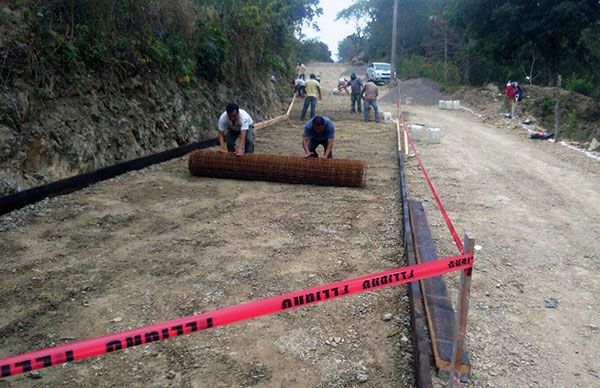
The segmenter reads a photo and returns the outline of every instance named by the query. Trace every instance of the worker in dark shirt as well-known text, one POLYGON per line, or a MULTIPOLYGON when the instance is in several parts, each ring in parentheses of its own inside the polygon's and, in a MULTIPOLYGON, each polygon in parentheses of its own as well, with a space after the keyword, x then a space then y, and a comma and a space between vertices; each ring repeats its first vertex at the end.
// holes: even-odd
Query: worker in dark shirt
POLYGON ((332 152, 334 141, 334 134, 335 130, 333 122, 327 116, 316 116, 307 122, 304 128, 303 139, 302 143, 306 158, 307 157, 318 157, 316 149, 319 145, 323 145, 324 151, 322 158, 329 159, 333 157, 332 152))
POLYGON ((355 73, 351 73, 351 77, 350 81, 346 84, 351 87, 351 112, 354 113, 355 111, 355 105, 357 105, 357 111, 361 114, 361 99, 362 87, 363 85, 361 79, 357 77, 355 73))

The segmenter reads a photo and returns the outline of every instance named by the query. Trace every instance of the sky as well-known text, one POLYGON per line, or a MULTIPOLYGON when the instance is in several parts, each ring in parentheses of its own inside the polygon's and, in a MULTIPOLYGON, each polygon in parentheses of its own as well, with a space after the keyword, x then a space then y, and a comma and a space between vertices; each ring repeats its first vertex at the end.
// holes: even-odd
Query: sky
POLYGON ((337 60, 337 50, 339 41, 343 40, 347 36, 355 32, 355 23, 352 21, 348 23, 342 20, 335 21, 338 12, 348 7, 353 4, 353 0, 320 0, 320 5, 323 10, 323 14, 315 20, 321 30, 317 32, 311 28, 304 28, 303 33, 309 38, 317 38, 326 44, 331 52, 333 60, 337 60))

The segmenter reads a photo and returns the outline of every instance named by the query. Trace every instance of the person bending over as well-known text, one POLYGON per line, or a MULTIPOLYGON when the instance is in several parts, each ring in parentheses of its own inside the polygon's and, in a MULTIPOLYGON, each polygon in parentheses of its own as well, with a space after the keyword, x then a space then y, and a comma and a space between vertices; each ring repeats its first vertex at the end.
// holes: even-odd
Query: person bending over
POLYGON ((226 105, 226 109, 219 118, 218 125, 219 134, 218 137, 220 147, 219 151, 225 152, 225 143, 229 152, 235 152, 239 157, 245 153, 254 153, 254 141, 255 137, 253 121, 251 117, 245 110, 239 109, 238 105, 234 103, 230 103, 226 105), (236 141, 239 137, 239 141, 236 148, 236 141))
POLYGON ((315 149, 320 145, 324 147, 324 152, 322 158, 329 159, 333 157, 332 151, 334 143, 334 134, 335 130, 333 122, 327 116, 315 116, 305 124, 302 143, 306 158, 307 157, 318 157, 318 154, 315 149))

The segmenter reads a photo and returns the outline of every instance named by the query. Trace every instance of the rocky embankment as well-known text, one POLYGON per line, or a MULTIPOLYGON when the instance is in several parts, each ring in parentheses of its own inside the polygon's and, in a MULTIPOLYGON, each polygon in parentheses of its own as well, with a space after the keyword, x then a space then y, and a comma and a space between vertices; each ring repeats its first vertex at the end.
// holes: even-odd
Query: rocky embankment
POLYGON ((261 86, 245 89, 200 81, 184 86, 159 74, 150 74, 144 77, 139 75, 122 80, 96 78, 92 75, 78 76, 70 82, 66 79, 61 80, 61 86, 51 83, 42 91, 22 79, 17 79, 12 86, 1 88, 0 95, 0 196, 76 174, 215 136, 216 119, 227 102, 236 101, 258 120, 280 114, 287 98, 275 83, 257 81, 261 86))

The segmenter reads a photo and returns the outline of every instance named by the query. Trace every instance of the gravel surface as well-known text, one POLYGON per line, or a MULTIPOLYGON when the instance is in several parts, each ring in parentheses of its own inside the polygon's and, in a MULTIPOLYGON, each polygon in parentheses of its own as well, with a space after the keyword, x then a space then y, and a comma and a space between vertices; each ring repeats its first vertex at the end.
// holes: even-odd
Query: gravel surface
MULTIPOLYGON (((349 97, 326 94, 317 109, 337 121, 335 157, 365 159, 368 165, 368 187, 357 189, 211 179, 190 176, 185 157, 106 181, 69 195, 47 200, 1 217, 0 288, 0 355, 9 355, 115 332, 341 280, 403 266, 395 138, 391 125, 364 124, 358 115, 348 113, 349 97)), ((324 387, 371 386, 411 386, 413 382, 408 310, 405 285, 255 319, 44 370, 34 376, 22 375, 3 380, 3 385, 68 386, 320 386, 324 387)), ((257 132, 256 153, 300 155, 303 124, 298 103, 289 122, 257 132)), ((339 74, 348 70, 338 64, 319 65, 325 91, 335 88, 339 74)))
MULTIPOLYGON (((431 107, 410 107, 411 120, 442 129, 442 143, 428 145, 425 138, 416 143, 421 157, 459 234, 468 233, 482 249, 476 252, 467 343, 473 364, 471 386, 600 386, 599 278, 600 264, 600 162, 574 150, 550 142, 529 140, 527 132, 509 120, 497 119, 492 123, 481 122, 484 118, 462 111, 444 111, 431 107)), ((411 159, 406 165, 411 197, 423 201, 440 257, 454 255, 457 250, 415 160, 411 159)), ((448 274, 449 290, 455 293, 458 278, 448 274)))

